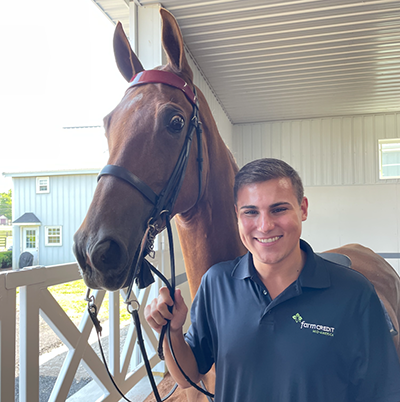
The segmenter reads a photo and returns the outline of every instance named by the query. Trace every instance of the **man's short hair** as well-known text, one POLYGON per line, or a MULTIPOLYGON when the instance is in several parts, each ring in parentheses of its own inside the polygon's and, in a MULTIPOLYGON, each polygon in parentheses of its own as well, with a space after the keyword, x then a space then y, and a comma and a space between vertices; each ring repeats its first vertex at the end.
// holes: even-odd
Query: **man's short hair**
POLYGON ((244 186, 256 183, 263 182, 275 179, 286 178, 290 179, 299 204, 300 206, 304 196, 304 188, 300 176, 292 167, 282 160, 271 158, 263 158, 251 162, 242 167, 238 173, 236 174, 234 188, 234 198, 235 206, 237 203, 237 196, 240 189, 244 186))

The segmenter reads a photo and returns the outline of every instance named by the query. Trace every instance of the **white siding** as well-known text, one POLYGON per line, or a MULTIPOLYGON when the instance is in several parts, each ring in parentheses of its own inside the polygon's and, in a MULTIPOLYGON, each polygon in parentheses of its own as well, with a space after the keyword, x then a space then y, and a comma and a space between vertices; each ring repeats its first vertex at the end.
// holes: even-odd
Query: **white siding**
POLYGON ((285 160, 301 173, 305 186, 371 184, 383 184, 379 179, 378 156, 378 139, 385 138, 400 138, 400 112, 392 114, 356 116, 269 122, 253 124, 235 125, 233 129, 233 151, 239 166, 257 158, 266 157, 273 157, 285 160))
MULTIPOLYGON (((272 157, 285 160, 297 170, 303 179, 306 194, 310 202, 309 217, 303 227, 303 237, 310 242, 317 252, 349 243, 359 243, 369 247, 379 253, 400 253, 400 180, 379 180, 378 138, 400 138, 400 113, 386 114, 268 122, 256 124, 233 125, 233 149, 235 157, 240 167, 252 160, 263 157, 272 157)), ((400 264, 398 259, 387 260, 400 272, 400 264)))
MULTIPOLYGON (((13 178, 13 221, 19 218, 26 212, 33 212, 41 222, 39 233, 39 265, 47 265, 74 262, 75 258, 72 252, 73 236, 83 221, 93 196, 97 181, 95 174, 80 175, 50 176, 50 192, 46 194, 36 194, 36 177, 13 178), (62 246, 45 246, 45 226, 58 226, 62 225, 62 246)), ((13 226, 13 250, 13 267, 18 267, 19 255, 21 247, 20 226, 13 226)))

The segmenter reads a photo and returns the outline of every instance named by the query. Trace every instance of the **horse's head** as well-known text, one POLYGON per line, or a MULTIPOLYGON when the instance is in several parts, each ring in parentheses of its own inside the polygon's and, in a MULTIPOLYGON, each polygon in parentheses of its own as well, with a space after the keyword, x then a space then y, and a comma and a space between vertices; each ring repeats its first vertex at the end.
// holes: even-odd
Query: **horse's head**
MULTIPOLYGON (((152 194, 159 196, 168 182, 187 139, 195 107, 184 89, 158 81, 154 83, 147 80, 145 84, 137 84, 129 87, 120 103, 104 120, 104 125, 110 153, 108 164, 121 168, 123 172, 133 173, 152 194)), ((115 290, 127 285, 131 268, 135 263, 141 241, 152 213, 155 207, 143 193, 124 180, 112 174, 105 174, 100 178, 91 204, 85 219, 74 238, 74 251, 86 283, 89 287, 115 290)), ((162 26, 162 42, 169 62, 156 70, 173 73, 170 77, 180 77, 179 83, 184 82, 193 91, 193 75, 186 58, 182 36, 176 21, 172 15, 161 8, 162 26)), ((189 210, 195 205, 199 195, 199 187, 198 146, 195 133, 188 160, 185 177, 171 215, 189 210)), ((114 35, 114 50, 118 67, 125 79, 130 82, 134 76, 143 71, 142 65, 132 50, 120 24, 118 24, 114 35)), ((208 174, 205 169, 202 175, 208 174)))

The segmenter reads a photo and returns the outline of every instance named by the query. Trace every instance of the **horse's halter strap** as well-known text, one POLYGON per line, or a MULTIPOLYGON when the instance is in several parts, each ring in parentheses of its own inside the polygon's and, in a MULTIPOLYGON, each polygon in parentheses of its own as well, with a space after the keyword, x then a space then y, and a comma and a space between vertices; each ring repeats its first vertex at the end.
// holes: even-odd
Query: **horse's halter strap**
POLYGON ((198 107, 198 102, 197 97, 190 87, 183 79, 173 73, 161 70, 149 70, 147 71, 143 71, 137 74, 131 79, 129 87, 130 87, 142 84, 153 83, 160 83, 169 85, 181 90, 185 94, 188 99, 194 106, 198 107))
MULTIPOLYGON (((202 190, 202 151, 201 122, 199 121, 198 106, 198 100, 196 95, 183 79, 170 72, 158 70, 142 71, 133 77, 129 86, 128 90, 134 86, 155 83, 162 83, 176 88, 182 91, 193 106, 193 114, 187 132, 184 143, 173 171, 166 185, 158 195, 145 183, 134 174, 123 167, 114 165, 106 165, 99 174, 98 180, 105 175, 113 175, 127 182, 136 189, 148 200, 155 206, 148 220, 149 224, 153 225, 153 229, 151 234, 155 235, 160 228, 154 227, 160 219, 161 215, 165 213, 165 218, 171 214, 183 182, 184 177, 189 157, 190 148, 194 132, 196 130, 198 142, 199 191, 197 201, 199 200, 202 190)), ((140 262, 138 257, 136 266, 132 273, 132 279, 136 278, 140 269, 140 262)), ((147 282, 144 287, 148 285, 147 282)))

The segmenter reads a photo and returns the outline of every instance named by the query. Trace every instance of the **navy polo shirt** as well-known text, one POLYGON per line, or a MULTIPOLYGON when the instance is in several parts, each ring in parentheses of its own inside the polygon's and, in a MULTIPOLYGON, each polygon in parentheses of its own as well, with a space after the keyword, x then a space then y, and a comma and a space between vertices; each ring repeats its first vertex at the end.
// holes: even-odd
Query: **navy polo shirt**
POLYGON ((312 401, 337 402, 363 401, 378 402, 400 402, 400 364, 388 329, 380 302, 370 282, 356 271, 325 260, 315 254, 307 243, 300 239, 300 245, 307 255, 306 263, 298 279, 273 300, 258 276, 250 253, 231 261, 220 263, 212 267, 204 276, 193 303, 191 313, 192 324, 185 338, 194 352, 200 373, 205 374, 215 362, 216 373, 215 402, 255 402, 261 401, 284 402, 308 402, 312 401))

